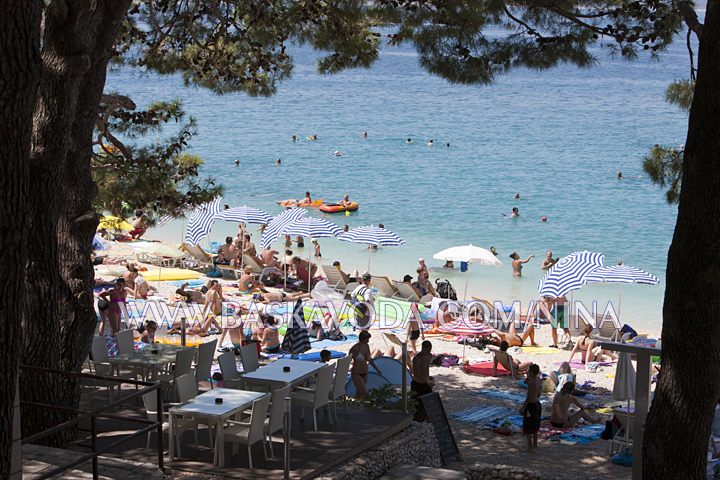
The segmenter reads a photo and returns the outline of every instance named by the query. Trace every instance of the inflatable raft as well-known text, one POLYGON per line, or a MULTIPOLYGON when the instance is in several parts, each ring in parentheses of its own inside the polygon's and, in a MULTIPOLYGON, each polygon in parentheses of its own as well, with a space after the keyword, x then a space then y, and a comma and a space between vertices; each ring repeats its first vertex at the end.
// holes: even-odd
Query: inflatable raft
POLYGON ((285 207, 296 207, 311 208, 315 208, 323 206, 323 199, 315 200, 310 203, 303 201, 299 201, 292 199, 277 201, 278 205, 285 207))
POLYGON ((319 207, 320 211, 327 213, 340 213, 348 211, 354 211, 358 210, 359 206, 358 202, 351 202, 350 205, 344 206, 337 203, 325 204, 319 207))

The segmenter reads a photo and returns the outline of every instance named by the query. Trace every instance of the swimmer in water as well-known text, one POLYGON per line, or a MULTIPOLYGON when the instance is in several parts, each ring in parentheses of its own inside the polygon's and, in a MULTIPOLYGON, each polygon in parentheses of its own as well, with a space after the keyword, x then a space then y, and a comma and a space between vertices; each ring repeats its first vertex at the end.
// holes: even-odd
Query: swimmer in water
POLYGON ((617 178, 618 180, 622 180, 624 178, 622 173, 623 172, 619 171, 617 173, 617 178))
POLYGON ((519 192, 515 194, 514 198, 517 200, 519 200, 521 198, 519 192))
POLYGON ((275 164, 280 165, 281 165, 282 161, 281 158, 277 158, 275 161, 275 164))
POLYGON ((317 133, 312 135, 308 136, 308 140, 313 141, 317 141, 318 137, 317 133))
POLYGON ((448 143, 450 142, 446 143, 446 147, 450 147, 450 143, 448 143))
POLYGON ((298 141, 297 140, 297 135, 293 134, 291 137, 291 141, 294 142, 298 141))
POLYGON ((236 167, 239 167, 240 163, 240 161, 238 158, 234 163, 236 167))
POLYGON ((343 228, 343 232, 348 232, 349 230, 349 225, 344 225, 343 228))
POLYGON ((337 150, 333 152, 332 155, 336 157, 339 157, 343 155, 343 153, 337 150))
POLYGON ((519 212, 519 208, 515 207, 513 207, 512 210, 511 217, 518 217, 520 216, 519 212))
POLYGON ((498 254, 497 250, 495 246, 490 246, 490 251, 493 255, 497 256, 498 254))
POLYGON ((430 146, 434 145, 433 144, 433 140, 431 139, 427 141, 427 145, 430 146))
POLYGON ((365 138, 368 138, 368 133, 366 130, 363 134, 364 139, 365 138))
POLYGON ((406 144, 408 144, 412 143, 412 139, 408 137, 405 141, 406 144))

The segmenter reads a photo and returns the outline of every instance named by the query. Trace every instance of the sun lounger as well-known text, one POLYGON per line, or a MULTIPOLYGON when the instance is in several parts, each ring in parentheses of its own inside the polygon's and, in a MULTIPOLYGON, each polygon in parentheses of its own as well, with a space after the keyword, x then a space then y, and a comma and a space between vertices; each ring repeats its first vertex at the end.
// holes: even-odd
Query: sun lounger
POLYGON ((416 302, 420 302, 420 293, 411 285, 409 283, 401 282, 393 280, 392 285, 397 291, 393 298, 395 298, 407 301, 416 302))
POLYGON ((216 269, 220 271, 225 279, 229 279, 234 280, 238 279, 242 273, 241 270, 229 265, 216 265, 216 269))
POLYGON ((605 319, 605 321, 601 318, 596 323, 597 327, 594 331, 592 337, 593 339, 601 341, 617 341, 620 336, 620 331, 616 326, 612 319, 605 319))
POLYGON ((397 291, 393 285, 390 279, 386 276, 372 276, 372 281, 371 285, 378 290, 378 295, 389 298, 393 298, 397 291))
POLYGON ((191 246, 184 243, 180 246, 180 250, 187 252, 191 256, 182 261, 183 268, 197 270, 204 273, 214 270, 214 266, 211 255, 205 252, 199 245, 191 246))
POLYGON ((334 290, 340 293, 344 293, 347 285, 342 276, 339 269, 333 265, 322 265, 322 269, 325 277, 327 281, 328 286, 334 290))

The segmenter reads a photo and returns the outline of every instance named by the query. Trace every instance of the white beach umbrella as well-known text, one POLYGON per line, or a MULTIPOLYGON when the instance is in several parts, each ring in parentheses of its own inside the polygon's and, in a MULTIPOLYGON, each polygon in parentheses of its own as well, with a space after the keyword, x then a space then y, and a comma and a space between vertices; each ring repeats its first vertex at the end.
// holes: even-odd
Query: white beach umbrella
MULTIPOLYGON (((433 258, 438 260, 469 263, 486 266, 501 267, 502 263, 493 253, 486 249, 469 244, 468 245, 453 247, 443 250, 434 254, 433 258)), ((468 284, 468 277, 466 274, 465 281, 466 279, 463 298, 466 300, 468 284)))

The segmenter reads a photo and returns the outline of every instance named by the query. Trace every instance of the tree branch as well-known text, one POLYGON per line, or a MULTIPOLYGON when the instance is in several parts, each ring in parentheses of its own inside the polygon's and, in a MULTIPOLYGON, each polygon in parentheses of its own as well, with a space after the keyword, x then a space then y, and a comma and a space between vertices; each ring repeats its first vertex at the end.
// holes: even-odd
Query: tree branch
POLYGON ((689 29, 695 33, 701 39, 704 25, 699 21, 697 14, 689 1, 683 0, 678 3, 679 12, 683 18, 689 29))

